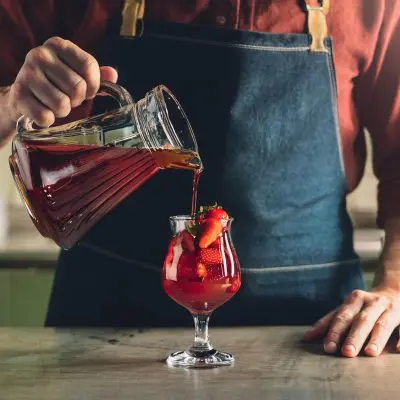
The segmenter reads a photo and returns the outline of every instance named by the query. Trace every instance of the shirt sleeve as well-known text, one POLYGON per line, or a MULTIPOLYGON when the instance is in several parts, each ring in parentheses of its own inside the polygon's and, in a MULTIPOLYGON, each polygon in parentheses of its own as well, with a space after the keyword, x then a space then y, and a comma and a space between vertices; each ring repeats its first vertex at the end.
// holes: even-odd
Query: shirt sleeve
POLYGON ((13 83, 18 72, 24 62, 26 55, 32 48, 37 46, 51 36, 54 29, 54 8, 52 0, 35 0, 35 2, 23 2, 20 0, 0 0, 0 86, 7 86, 13 83))
POLYGON ((371 20, 378 20, 379 24, 376 35, 376 44, 373 58, 360 77, 356 89, 356 95, 362 123, 371 135, 373 146, 373 162, 374 172, 378 180, 378 212, 377 223, 380 228, 384 228, 385 223, 388 219, 400 217, 400 1, 386 0, 381 0, 382 7, 372 7, 368 1, 365 2, 365 8, 370 7, 373 14, 368 17, 368 10, 366 10, 366 25, 371 24, 371 20))

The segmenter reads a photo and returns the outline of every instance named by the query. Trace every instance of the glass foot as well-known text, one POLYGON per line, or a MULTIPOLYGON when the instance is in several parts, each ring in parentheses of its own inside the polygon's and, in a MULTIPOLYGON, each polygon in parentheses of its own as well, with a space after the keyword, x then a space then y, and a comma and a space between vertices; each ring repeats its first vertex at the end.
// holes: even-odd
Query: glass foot
POLYGON ((198 368, 211 368, 215 367, 228 366, 234 364, 234 358, 232 354, 220 352, 214 349, 209 351, 203 352, 200 356, 199 354, 195 354, 189 351, 181 351, 172 353, 167 359, 167 365, 175 367, 198 368))

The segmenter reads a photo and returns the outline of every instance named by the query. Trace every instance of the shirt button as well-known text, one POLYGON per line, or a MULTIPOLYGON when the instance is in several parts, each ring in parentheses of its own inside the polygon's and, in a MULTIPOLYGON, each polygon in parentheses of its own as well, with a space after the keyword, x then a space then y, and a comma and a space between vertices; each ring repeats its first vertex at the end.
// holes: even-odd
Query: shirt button
POLYGON ((217 16, 216 21, 218 25, 222 25, 221 26, 226 24, 227 20, 225 16, 217 16))

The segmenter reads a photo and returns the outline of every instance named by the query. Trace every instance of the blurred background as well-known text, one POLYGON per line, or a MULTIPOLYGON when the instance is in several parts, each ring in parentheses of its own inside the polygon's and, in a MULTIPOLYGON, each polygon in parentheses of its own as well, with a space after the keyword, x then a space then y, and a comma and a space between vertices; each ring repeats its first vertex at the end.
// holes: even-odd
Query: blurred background
MULTIPOLYGON (((42 326, 44 321, 48 299, 50 292, 58 252, 58 248, 50 241, 41 237, 31 221, 23 205, 15 188, 8 164, 8 158, 11 152, 11 143, 0 151, 0 226, 0 326, 42 326)), ((376 207, 376 180, 372 173, 370 144, 368 162, 364 179, 356 191, 348 197, 348 207, 356 229, 355 234, 356 249, 362 260, 367 285, 371 284, 373 274, 381 248, 381 241, 382 233, 375 227, 376 207)))

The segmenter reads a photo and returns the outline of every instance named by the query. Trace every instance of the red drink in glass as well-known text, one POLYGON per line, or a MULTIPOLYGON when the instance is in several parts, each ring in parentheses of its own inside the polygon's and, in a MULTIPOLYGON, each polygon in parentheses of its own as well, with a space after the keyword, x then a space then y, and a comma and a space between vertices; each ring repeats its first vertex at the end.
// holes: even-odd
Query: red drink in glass
POLYGON ((171 366, 196 367, 206 367, 228 365, 233 363, 233 356, 213 349, 208 339, 208 323, 211 313, 226 302, 236 294, 240 288, 241 282, 240 265, 231 238, 230 232, 232 221, 229 217, 220 219, 206 218, 201 219, 189 216, 177 216, 170 219, 172 230, 174 235, 170 243, 164 264, 162 278, 164 290, 172 299, 192 313, 194 318, 196 331, 194 344, 187 350, 171 354, 167 361, 171 366))

